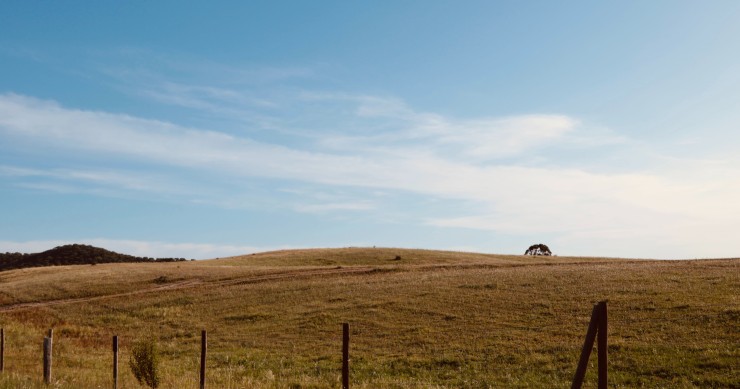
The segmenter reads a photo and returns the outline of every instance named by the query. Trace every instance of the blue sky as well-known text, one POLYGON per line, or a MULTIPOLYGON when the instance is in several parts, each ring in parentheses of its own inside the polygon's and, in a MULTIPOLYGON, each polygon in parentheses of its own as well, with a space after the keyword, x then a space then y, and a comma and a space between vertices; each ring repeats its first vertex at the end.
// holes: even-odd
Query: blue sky
POLYGON ((8 2, 0 6, 0 251, 42 251, 59 244, 81 242, 138 255, 209 258, 282 248, 365 246, 409 247, 519 254, 532 243, 545 243, 560 255, 686 258, 738 256, 735 244, 740 228, 740 24, 740 3, 732 1, 564 2, 423 1, 413 2, 276 1, 268 2, 8 2))

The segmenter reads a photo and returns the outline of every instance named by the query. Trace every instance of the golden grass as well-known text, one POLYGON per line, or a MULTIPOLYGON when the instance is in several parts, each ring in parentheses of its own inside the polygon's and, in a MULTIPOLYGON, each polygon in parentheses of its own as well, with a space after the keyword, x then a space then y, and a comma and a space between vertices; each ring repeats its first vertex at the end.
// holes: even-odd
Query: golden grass
MULTIPOLYGON (((200 328, 209 329, 209 388, 327 388, 340 386, 341 324, 345 320, 352 324, 352 384, 360 388, 456 388, 569 387, 579 355, 593 302, 608 298, 610 318, 610 382, 612 387, 740 387, 740 260, 644 261, 592 258, 506 256, 418 250, 349 248, 282 251, 207 261, 155 264, 115 264, 28 269, 0 273, 0 323, 7 330, 6 373, 0 375, 0 388, 40 387, 41 342, 46 328, 55 327, 55 388, 110 387, 110 337, 115 334, 121 335, 123 389, 138 387, 127 366, 129 345, 142 336, 157 335, 163 354, 163 384, 165 388, 197 388, 200 328)), ((588 382, 595 382, 592 366, 587 376, 588 382)))

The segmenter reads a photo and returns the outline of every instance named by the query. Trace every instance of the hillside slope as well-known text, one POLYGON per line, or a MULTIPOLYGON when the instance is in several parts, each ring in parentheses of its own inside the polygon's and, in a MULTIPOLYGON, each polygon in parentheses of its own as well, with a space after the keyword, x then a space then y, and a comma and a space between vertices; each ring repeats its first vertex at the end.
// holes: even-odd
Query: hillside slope
POLYGON ((323 248, 273 251, 218 259, 204 262, 203 265, 232 266, 338 266, 366 265, 375 266, 437 265, 448 265, 483 264, 499 266, 510 265, 547 264, 586 262, 599 262, 621 260, 616 258, 598 258, 543 256, 534 256, 487 254, 468 252, 394 248, 371 248, 350 247, 329 249, 323 248))
MULTIPOLYGON (((56 378, 60 389, 103 387, 109 385, 110 335, 120 335, 124 361, 134 340, 149 336, 158 338, 163 360, 163 388, 196 387, 200 329, 209 330, 209 388, 334 388, 339 376, 342 321, 352 323, 352 383, 355 388, 532 388, 570 387, 593 303, 609 299, 610 387, 740 387, 740 301, 740 260, 664 261, 503 256, 419 250, 353 248, 285 251, 206 261, 140 264, 109 264, 14 270, 0 273, 0 322, 9 338, 7 370, 16 375, 0 376, 0 387, 44 387, 28 377, 38 377, 38 342, 48 327, 55 327, 56 378)), ((121 388, 137 388, 129 369, 122 368, 121 388)), ((593 368, 587 372, 587 385, 594 385, 593 368)))

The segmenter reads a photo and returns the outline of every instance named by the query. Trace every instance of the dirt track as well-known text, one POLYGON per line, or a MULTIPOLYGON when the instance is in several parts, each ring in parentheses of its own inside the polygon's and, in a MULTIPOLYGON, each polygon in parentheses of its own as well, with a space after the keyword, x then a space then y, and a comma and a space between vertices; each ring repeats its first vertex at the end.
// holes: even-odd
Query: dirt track
MULTIPOLYGON (((382 268, 370 266, 359 266, 343 267, 339 266, 328 268, 313 268, 294 270, 286 270, 256 275, 246 276, 217 280, 204 280, 196 278, 164 284, 144 289, 140 289, 127 292, 94 296, 9 304, 0 306, 0 312, 7 312, 33 308, 39 308, 101 300, 173 290, 178 290, 201 286, 213 287, 250 284, 289 279, 306 278, 352 274, 363 274, 377 271, 382 268)), ((430 264, 407 267, 407 269, 425 270, 434 269, 490 268, 533 267, 576 264, 580 266, 597 266, 613 262, 608 260, 607 262, 582 263, 567 263, 569 262, 550 264, 546 263, 493 265, 489 264, 430 264)), ((641 263, 641 261, 629 261, 621 260, 617 262, 624 264, 635 263, 641 263)))
POLYGON ((376 270, 374 267, 338 267, 327 269, 315 269, 293 270, 277 272, 245 277, 239 277, 226 280, 206 281, 199 279, 192 279, 170 283, 149 288, 119 293, 86 297, 72 298, 33 302, 17 303, 0 306, 0 312, 7 312, 35 308, 40 308, 115 298, 173 290, 178 290, 190 288, 202 285, 213 286, 223 286, 249 284, 279 280, 299 278, 306 278, 349 274, 368 273, 376 270))

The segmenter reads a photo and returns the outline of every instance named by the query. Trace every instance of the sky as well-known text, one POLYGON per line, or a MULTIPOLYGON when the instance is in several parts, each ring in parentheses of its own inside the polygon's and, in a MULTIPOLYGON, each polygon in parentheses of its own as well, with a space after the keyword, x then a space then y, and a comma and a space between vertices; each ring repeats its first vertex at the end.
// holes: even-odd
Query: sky
POLYGON ((739 256, 740 217, 740 1, 640 1, 373 1, 43 2, 6 1, 0 3, 0 252, 37 252, 68 243, 84 243, 134 255, 205 259, 279 249, 319 247, 378 246, 521 254, 533 243, 546 243, 556 255, 676 259, 739 256))

